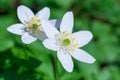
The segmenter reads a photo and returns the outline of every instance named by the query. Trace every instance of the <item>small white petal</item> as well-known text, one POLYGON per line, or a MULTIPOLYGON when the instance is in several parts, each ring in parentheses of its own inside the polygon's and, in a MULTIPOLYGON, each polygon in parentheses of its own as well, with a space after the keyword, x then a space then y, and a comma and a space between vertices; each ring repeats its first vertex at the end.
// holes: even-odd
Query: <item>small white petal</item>
POLYGON ((34 17, 34 13, 31 11, 32 10, 27 7, 22 5, 23 6, 19 6, 17 9, 17 12, 19 20, 24 24, 26 24, 26 20, 27 21, 33 17, 34 17))
POLYGON ((59 28, 60 24, 61 24, 61 20, 53 19, 54 20, 49 20, 52 25, 57 28, 59 28))
POLYGON ((57 34, 58 34, 58 30, 49 22, 45 20, 42 20, 41 23, 42 23, 42 27, 48 38, 53 39, 54 39, 57 34))
POLYGON ((55 26, 57 19, 52 19, 54 20, 49 20, 52 25, 55 26))
POLYGON ((46 39, 43 41, 43 45, 47 48, 54 51, 57 51, 59 47, 56 45, 56 40, 54 39, 46 39))
POLYGON ((22 39, 21 37, 23 43, 28 44, 29 44, 37 40, 38 39, 32 36, 27 33, 23 34, 25 35, 22 35, 22 39))
POLYGON ((45 32, 41 31, 36 35, 35 34, 36 38, 37 38, 41 40, 41 41, 45 41, 43 40, 47 39, 47 34, 46 36, 45 32))
POLYGON ((81 47, 89 43, 91 40, 93 36, 91 32, 89 31, 81 31, 73 33, 73 37, 74 35, 77 39, 79 44, 79 47, 81 47))
POLYGON ((73 13, 71 12, 67 12, 63 17, 60 27, 60 31, 63 32, 67 31, 72 32, 74 22, 73 17, 73 13))
POLYGON ((71 54, 74 58, 82 62, 89 63, 94 63, 95 62, 95 58, 94 58, 86 52, 80 49, 75 50, 77 51, 73 51, 75 52, 71 54))
POLYGON ((73 62, 71 56, 67 53, 65 53, 61 50, 57 52, 57 56, 62 65, 66 71, 71 72, 73 71, 73 62))
POLYGON ((14 34, 21 35, 23 35, 25 33, 24 29, 24 25, 22 24, 13 24, 15 25, 11 25, 11 26, 7 28, 8 31, 14 34))
POLYGON ((44 8, 37 13, 36 16, 37 16, 41 19, 47 19, 48 20, 50 16, 50 9, 47 7, 44 8))

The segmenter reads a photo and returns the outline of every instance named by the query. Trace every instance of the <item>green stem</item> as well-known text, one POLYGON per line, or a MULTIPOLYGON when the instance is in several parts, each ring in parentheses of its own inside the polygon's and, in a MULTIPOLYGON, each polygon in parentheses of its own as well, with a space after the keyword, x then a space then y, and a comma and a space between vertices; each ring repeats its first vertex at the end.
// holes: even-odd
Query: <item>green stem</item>
POLYGON ((23 45, 23 52, 25 53, 25 57, 28 61, 29 57, 26 51, 27 47, 27 45, 23 45))
POLYGON ((53 67, 55 75, 55 80, 60 80, 60 77, 58 67, 57 62, 58 60, 56 55, 52 54, 52 57, 53 67))

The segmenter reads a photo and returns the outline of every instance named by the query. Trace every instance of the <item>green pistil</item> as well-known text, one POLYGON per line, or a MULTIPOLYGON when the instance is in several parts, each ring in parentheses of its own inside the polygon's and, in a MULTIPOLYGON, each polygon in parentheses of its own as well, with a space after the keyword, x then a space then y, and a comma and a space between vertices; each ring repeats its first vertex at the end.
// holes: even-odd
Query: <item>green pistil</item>
POLYGON ((38 25, 37 24, 33 24, 33 29, 37 29, 38 27, 38 25))
POLYGON ((66 46, 70 44, 70 40, 68 38, 63 40, 63 45, 64 45, 66 46))

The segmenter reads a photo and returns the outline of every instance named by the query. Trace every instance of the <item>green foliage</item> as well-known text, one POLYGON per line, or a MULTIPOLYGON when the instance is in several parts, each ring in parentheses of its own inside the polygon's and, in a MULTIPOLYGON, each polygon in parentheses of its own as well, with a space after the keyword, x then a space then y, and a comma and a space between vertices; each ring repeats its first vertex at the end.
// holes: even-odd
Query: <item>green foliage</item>
POLYGON ((59 61, 57 61, 58 68, 60 79, 61 80, 120 80, 120 27, 120 1, 118 0, 0 0, 0 80, 56 80, 55 77, 56 77, 54 69, 55 64, 53 64, 53 62, 51 54, 55 56, 56 56, 56 52, 54 52, 50 50, 45 49, 40 40, 28 45, 22 44, 20 36, 15 35, 10 33, 6 30, 6 28, 13 24, 17 23, 21 23, 20 22, 17 17, 16 8, 17 10, 18 5, 25 5, 31 8, 35 13, 41 9, 46 6, 50 7, 51 11, 51 15, 50 19, 59 18, 57 19, 62 19, 64 13, 68 11, 72 10, 74 14, 74 20, 75 18, 74 25, 74 31, 84 30, 88 30, 92 32, 94 36, 92 41, 89 44, 82 48, 83 49, 87 51, 96 58, 96 62, 93 64, 86 64, 73 59, 75 63, 74 64, 74 71, 71 73, 66 72, 61 65, 59 61))

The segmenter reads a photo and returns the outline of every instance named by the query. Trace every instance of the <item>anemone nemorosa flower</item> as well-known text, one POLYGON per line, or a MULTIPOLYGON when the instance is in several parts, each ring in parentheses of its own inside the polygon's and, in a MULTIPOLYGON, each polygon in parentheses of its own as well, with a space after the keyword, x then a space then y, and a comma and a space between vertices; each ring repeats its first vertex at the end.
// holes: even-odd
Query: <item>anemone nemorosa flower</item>
MULTIPOLYGON (((21 22, 21 23, 16 24, 12 25, 6 29, 10 32, 18 35, 22 35, 22 39, 21 37, 23 43, 28 44, 29 44, 37 40, 37 38, 43 41, 47 36, 45 34, 42 27, 44 27, 41 25, 44 25, 40 22, 43 20, 48 20, 50 15, 50 9, 47 7, 46 7, 41 10, 35 15, 34 14, 31 9, 30 9, 27 7, 23 5, 19 6, 17 9, 17 13, 18 17, 21 22)), ((49 20, 53 26, 54 25, 55 25, 56 20, 49 20)))
POLYGON ((91 32, 87 31, 80 31, 73 33, 72 32, 74 20, 73 22, 73 13, 71 12, 67 12, 63 17, 63 18, 60 25, 60 31, 59 31, 48 22, 47 21, 43 21, 41 22, 45 25, 43 25, 43 29, 44 29, 46 34, 48 37, 48 39, 46 39, 43 41, 43 45, 47 48, 54 51, 57 51, 57 56, 62 65, 66 71, 71 72, 72 72, 73 68, 73 64, 72 57, 80 61, 87 63, 92 63, 96 60, 94 58, 85 51, 81 49, 78 49, 85 45, 91 40, 93 36, 91 32))

